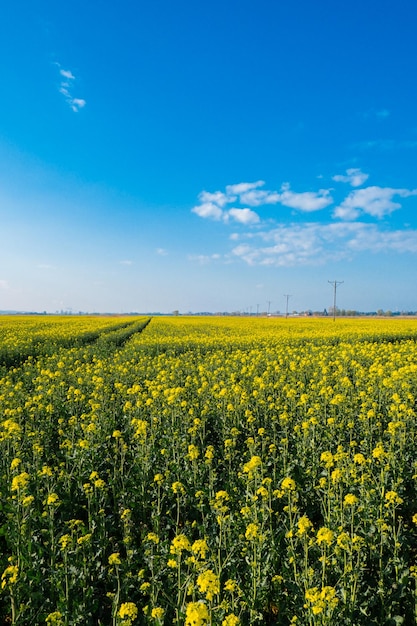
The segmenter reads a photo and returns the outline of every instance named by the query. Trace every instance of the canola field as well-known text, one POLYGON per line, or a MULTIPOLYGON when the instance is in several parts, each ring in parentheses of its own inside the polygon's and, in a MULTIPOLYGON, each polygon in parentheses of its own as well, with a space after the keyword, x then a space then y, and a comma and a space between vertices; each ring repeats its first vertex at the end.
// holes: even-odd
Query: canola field
POLYGON ((417 320, 208 318, 149 318, 0 317, 0 623, 20 625, 101 626, 228 626, 266 624, 309 626, 393 626, 417 623, 417 320))

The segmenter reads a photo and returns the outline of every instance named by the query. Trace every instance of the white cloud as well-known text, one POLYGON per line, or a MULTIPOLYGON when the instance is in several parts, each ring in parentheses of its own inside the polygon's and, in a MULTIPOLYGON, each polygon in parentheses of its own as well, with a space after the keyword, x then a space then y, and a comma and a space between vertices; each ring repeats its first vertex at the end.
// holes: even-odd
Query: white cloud
POLYGON ((77 112, 86 105, 86 101, 83 99, 76 98, 72 98, 70 102, 71 109, 75 112, 77 112))
POLYGON ((243 243, 235 247, 231 252, 243 260, 249 265, 261 265, 290 266, 303 264, 310 262, 315 264, 319 263, 322 250, 321 241, 319 234, 318 226, 314 224, 308 224, 303 226, 293 225, 288 226, 282 225, 268 232, 260 233, 260 239, 264 243, 258 246, 253 244, 243 243))
POLYGON ((243 224, 252 224, 259 223, 260 219, 257 213, 247 208, 240 209, 238 208, 232 208, 227 212, 227 216, 231 217, 236 221, 243 224))
POLYGON ((329 190, 322 189, 317 192, 307 192, 297 193, 291 190, 289 183, 283 183, 280 192, 261 189, 258 188, 264 185, 264 180, 251 183, 242 183, 226 186, 226 193, 219 191, 213 193, 204 191, 199 194, 200 205, 193 207, 191 211, 203 218, 228 221, 230 216, 242 223, 251 224, 259 223, 259 215, 247 208, 234 208, 226 211, 225 206, 239 199, 239 203, 251 207, 279 203, 285 206, 305 212, 310 212, 320 210, 334 203, 329 190))
POLYGON ((226 186, 226 192, 228 196, 240 195, 248 192, 249 191, 265 185, 265 181, 260 180, 252 183, 247 183, 247 182, 230 185, 226 186))
POLYGON ((417 253, 417 230, 380 231, 375 225, 369 225, 368 229, 358 230, 356 236, 347 244, 352 251, 369 251, 374 253, 390 251, 400 253, 417 253))
POLYGON ((275 192, 271 192, 262 190, 252 190, 244 193, 240 195, 240 202, 247 205, 252 206, 258 206, 268 204, 275 204, 279 202, 281 197, 279 193, 275 192))
POLYGON ((130 260, 121 260, 120 262, 119 260, 119 264, 129 266, 133 264, 134 263, 130 260))
POLYGON ((337 182, 342 182, 349 183, 351 186, 356 187, 361 186, 369 177, 369 175, 364 173, 358 168, 351 168, 346 170, 346 175, 336 175, 332 177, 332 181, 333 180, 337 182))
POLYGON ((252 183, 245 182, 226 186, 226 192, 230 202, 235 200, 237 195, 241 204, 245 204, 251 206, 259 206, 263 204, 276 204, 279 200, 279 193, 258 189, 266 184, 264 181, 260 180, 252 183))
POLYGON ((73 73, 69 70, 62 69, 59 63, 56 63, 59 69, 59 74, 65 80, 61 80, 59 87, 59 91, 64 97, 71 110, 75 112, 79 112, 86 104, 86 100, 78 97, 74 97, 72 93, 72 88, 76 78, 73 73))
POLYGON ((393 201, 394 196, 407 197, 417 195, 417 190, 398 189, 390 188, 383 188, 375 186, 365 188, 352 191, 342 203, 334 211, 333 216, 337 218, 351 220, 355 219, 359 216, 361 212, 380 219, 398 209, 401 208, 401 204, 393 201))
POLYGON ((342 204, 334 210, 333 215, 336 219, 337 218, 344 220, 352 221, 360 216, 360 210, 351 206, 345 206, 342 204))
POLYGON ((9 288, 8 281, 3 279, 0 279, 0 289, 7 289, 9 288))
POLYGON ((216 220, 220 220, 223 216, 223 212, 221 208, 216 204, 212 202, 206 202, 202 204, 195 206, 192 210, 192 212, 196 213, 199 217, 212 219, 216 220))
POLYGON ((199 195, 200 202, 205 203, 213 203, 221 207, 225 206, 228 202, 234 201, 235 198, 231 198, 227 195, 219 191, 212 193, 206 191, 202 191, 199 195))
POLYGON ((161 256, 166 256, 168 255, 168 251, 166 249, 162 248, 157 248, 156 251, 157 254, 161 256))
POLYGON ((220 258, 225 262, 240 260, 250 265, 283 266, 317 265, 343 260, 350 260, 360 253, 402 252, 417 253, 417 229, 390 230, 388 222, 377 222, 401 207, 400 199, 417 195, 417 190, 375 186, 361 187, 369 176, 358 168, 349 168, 344 174, 334 175, 333 180, 354 186, 339 205, 335 207, 330 188, 316 191, 294 192, 288 183, 284 183, 278 192, 261 188, 265 182, 243 183, 226 186, 226 192, 202 192, 199 197, 201 203, 191 210, 199 216, 230 224, 238 223, 240 228, 229 234, 231 252, 222 257, 218 255, 196 255, 188 258, 201 264, 205 264, 220 258), (282 205, 308 215, 308 223, 305 216, 294 218, 294 223, 279 223, 275 220, 261 220, 261 214, 249 207, 260 206, 268 203, 282 205), (325 223, 322 217, 314 219, 312 214, 333 205, 326 213, 325 223))
POLYGON ((282 225, 268 232, 262 232, 250 235, 248 243, 241 243, 233 248, 232 254, 252 266, 261 265, 284 267, 308 265, 320 265, 330 261, 339 261, 345 259, 350 259, 356 254, 363 252, 377 253, 384 252, 402 252, 417 253, 417 230, 393 231, 382 230, 375 224, 341 222, 322 225, 317 223, 282 225))
POLYGON ((320 210, 328 206, 333 203, 333 199, 330 195, 329 190, 320 190, 317 192, 304 192, 298 193, 291 191, 289 183, 284 183, 281 189, 282 193, 280 195, 279 202, 285 206, 306 212, 310 212, 320 210))
POLYGON ((60 69, 60 72, 61 76, 66 77, 64 78, 75 80, 75 76, 73 75, 71 71, 67 70, 60 69))

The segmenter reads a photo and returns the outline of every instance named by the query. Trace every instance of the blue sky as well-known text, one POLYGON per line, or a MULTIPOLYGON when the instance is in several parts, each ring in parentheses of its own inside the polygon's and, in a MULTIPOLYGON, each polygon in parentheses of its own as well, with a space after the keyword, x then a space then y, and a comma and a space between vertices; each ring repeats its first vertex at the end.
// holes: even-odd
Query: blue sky
POLYGON ((312 0, 147 0, 92 1, 5 0, 0 28, 1 97, 0 102, 0 310, 147 311, 228 311, 285 310, 285 294, 291 294, 290 308, 321 310, 332 305, 333 292, 328 280, 344 281, 337 291, 339 307, 363 310, 417 310, 416 258, 417 252, 417 40, 415 33, 417 6, 412 0, 349 1, 312 0))

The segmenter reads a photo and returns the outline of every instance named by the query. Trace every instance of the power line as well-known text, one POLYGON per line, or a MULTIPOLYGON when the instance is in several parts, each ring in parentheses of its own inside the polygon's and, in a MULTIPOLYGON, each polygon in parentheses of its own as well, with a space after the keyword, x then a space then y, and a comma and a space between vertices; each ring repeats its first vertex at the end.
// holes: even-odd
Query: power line
POLYGON ((290 297, 292 297, 292 295, 290 294, 284 294, 284 296, 286 299, 286 318, 288 318, 288 302, 290 297))
POLYGON ((337 280, 331 281, 329 279, 328 283, 333 285, 334 290, 334 294, 333 313, 333 321, 335 321, 336 311, 336 293, 338 285, 343 284, 344 281, 335 281, 337 280))

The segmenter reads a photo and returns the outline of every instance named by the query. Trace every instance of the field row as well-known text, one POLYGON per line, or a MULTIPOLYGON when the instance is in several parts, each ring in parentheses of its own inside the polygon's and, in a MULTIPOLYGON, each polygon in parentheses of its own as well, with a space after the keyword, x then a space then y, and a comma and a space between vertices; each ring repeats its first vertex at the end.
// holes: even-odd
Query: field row
POLYGON ((121 337, 126 338, 146 326, 150 318, 120 318, 106 317, 49 317, 27 316, 23 317, 13 316, 0 316, 0 366, 9 367, 21 364, 29 357, 36 357, 41 355, 50 354, 60 347, 69 347, 86 345, 104 337, 107 339, 121 337))

